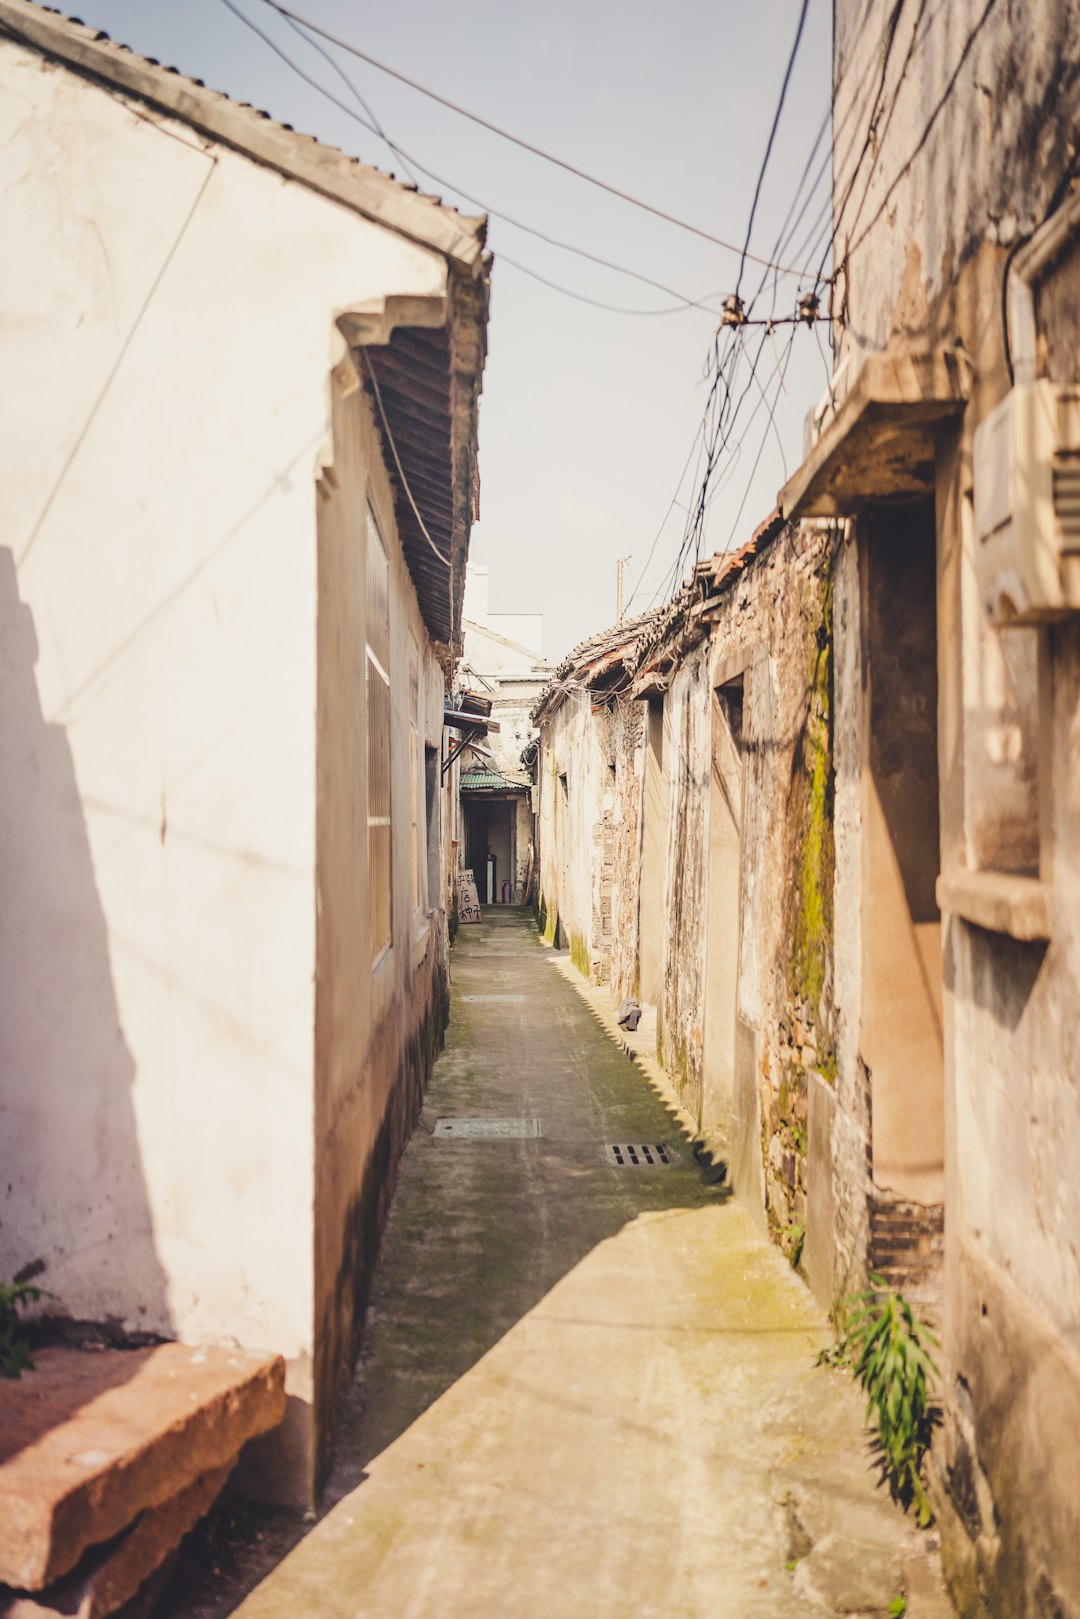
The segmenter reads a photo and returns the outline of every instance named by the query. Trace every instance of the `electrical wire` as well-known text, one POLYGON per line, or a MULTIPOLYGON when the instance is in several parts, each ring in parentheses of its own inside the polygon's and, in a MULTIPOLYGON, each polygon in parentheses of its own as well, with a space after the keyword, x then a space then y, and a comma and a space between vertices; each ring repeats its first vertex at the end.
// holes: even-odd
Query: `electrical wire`
MULTIPOLYGON (((690 298, 662 282, 571 243, 563 241, 496 208, 471 194, 456 182, 439 175, 395 143, 376 126, 307 72, 269 35, 241 10, 234 0, 221 0, 222 4, 241 22, 256 35, 300 78, 341 111, 371 133, 383 140, 401 164, 410 165, 436 185, 455 193, 491 217, 532 236, 548 245, 575 255, 608 270, 626 276, 678 300, 681 307, 703 309, 715 318, 719 312, 704 300, 690 298)), ((585 295, 573 293, 552 280, 546 282, 552 289, 587 302, 585 295)), ((615 306, 608 306, 615 312, 631 314, 652 314, 656 311, 615 310, 615 306)), ((338 69, 345 83, 360 97, 348 76, 338 69)), ((525 270, 539 280, 546 280, 538 272, 525 270)), ((515 261, 515 268, 526 269, 515 261)))
MULTIPOLYGON (((809 7, 809 0, 802 0, 797 27, 782 83, 780 94, 754 191, 744 244, 741 252, 735 294, 737 299, 741 288, 742 278, 749 253, 749 248, 755 216, 771 153, 782 114, 787 92, 802 36, 809 7)), ((773 268, 773 262, 756 259, 755 262, 766 264, 767 268, 773 268)))
MULTIPOLYGON (((777 238, 778 247, 773 252, 774 259, 780 256, 779 245, 785 238, 789 241, 801 222, 810 199, 824 174, 829 158, 827 153, 802 206, 793 221, 792 216, 798 203, 800 194, 821 141, 831 122, 831 109, 827 109, 777 238)), ((711 394, 682 469, 673 495, 651 545, 628 605, 643 591, 644 583, 661 537, 673 510, 678 501, 678 497, 699 440, 707 430, 712 399, 711 394)), ((704 507, 706 514, 734 475, 741 453, 741 440, 731 445, 729 463, 718 482, 714 482, 705 499, 704 507)), ((681 569, 684 552, 682 545, 675 561, 666 571, 650 602, 650 607, 668 583, 677 579, 681 569)), ((752 411, 744 431, 748 432, 761 406, 761 398, 752 411)), ((763 396, 779 367, 775 366, 762 389, 762 383, 756 382, 763 396)), ((774 304, 780 276, 773 272, 773 300, 774 304)), ((767 270, 761 280, 755 299, 761 293, 769 274, 767 270)), ((771 420, 779 442, 779 435, 773 414, 771 420)), ((752 380, 757 381, 756 371, 752 371, 752 380)), ((830 205, 827 198, 826 209, 830 205)), ((737 332, 741 328, 732 328, 737 332)))
POLYGON ((665 316, 684 313, 689 309, 696 308, 715 319, 719 312, 699 303, 683 301, 678 304, 657 309, 633 309, 604 302, 553 281, 539 272, 509 257, 501 249, 498 254, 498 265, 507 265, 530 278, 565 296, 598 309, 617 314, 636 317, 665 316))
POLYGON ((430 534, 414 498, 402 465, 384 406, 375 371, 367 355, 362 351, 365 370, 372 385, 380 417, 404 491, 425 539, 438 560, 452 573, 452 559, 435 543, 430 534))
POLYGON ((750 470, 743 496, 738 508, 724 550, 730 549, 741 519, 754 479, 768 440, 770 425, 775 429, 774 413, 793 348, 795 335, 793 330, 785 355, 784 363, 780 373, 777 394, 772 406, 766 405, 769 419, 756 456, 750 470))
MULTIPOLYGON (((260 0, 263 4, 341 49, 477 125, 539 158, 631 205, 732 253, 741 253, 736 245, 649 203, 591 174, 497 125, 393 68, 275 0, 260 0)), ((748 260, 786 274, 805 276, 811 272, 777 264, 749 253, 745 245, 740 256, 740 266, 748 260)), ((803 21, 810 0, 803 0, 803 21)))
MULTIPOLYGON (((712 504, 709 488, 724 455, 733 444, 733 437, 738 421, 741 407, 747 392, 746 387, 729 411, 726 400, 718 420, 714 420, 712 428, 713 440, 706 446, 704 474, 702 478, 702 486, 694 509, 698 533, 695 545, 695 556, 700 550, 705 516, 712 504)), ((987 0, 987 4, 967 39, 943 93, 931 114, 927 124, 908 159, 891 182, 882 201, 873 216, 848 250, 852 251, 862 242, 880 217, 896 189, 924 147, 934 125, 956 84, 976 38, 984 25, 997 0, 987 0)), ((890 17, 889 36, 886 43, 880 79, 872 100, 869 123, 860 152, 848 179, 843 207, 845 209, 852 193, 867 152, 873 143, 875 132, 882 118, 884 94, 888 79, 889 63, 904 0, 899 0, 890 17)), ((825 216, 833 211, 831 196, 818 211, 808 233, 807 240, 816 247, 817 240, 824 236, 824 247, 814 282, 815 293, 824 280, 824 270, 829 255, 835 247, 836 233, 831 222, 825 222, 825 216)), ((729 546, 734 537, 758 466, 771 428, 768 423, 748 479, 747 488, 739 507, 728 541, 729 546)), ((920 34, 920 25, 926 8, 926 0, 922 0, 905 61, 902 66, 897 86, 897 92, 907 70, 920 34)), ((665 581, 681 569, 685 557, 689 554, 687 534, 692 532, 696 524, 691 524, 686 532, 673 569, 665 577, 665 581)), ((777 400, 794 342, 794 333, 793 329, 777 390, 777 400)), ((758 384, 761 396, 743 433, 744 438, 770 384, 758 384)), ((886 128, 897 105, 895 93, 885 114, 886 128)), ((818 182, 816 178, 798 216, 803 217, 818 182)), ((760 350, 760 346, 751 366, 751 382, 755 382, 760 350)), ((777 248, 773 255, 775 261, 789 256, 787 248, 777 248)), ((775 432, 775 403, 768 408, 772 427, 775 432)), ((825 370, 829 371, 828 362, 821 348, 819 339, 819 350, 825 370)), ((799 253, 789 255, 802 260, 806 248, 800 245, 799 253)), ((766 275, 750 306, 751 310, 764 286, 766 275)), ((774 277, 773 292, 774 308, 778 281, 774 277)), ((731 453, 741 445, 742 439, 734 443, 731 453)), ((869 174, 864 191, 864 198, 869 189, 869 174)), ((841 217, 841 210, 836 210, 837 223, 841 217)), ((878 154, 875 150, 871 173, 878 154)), ((726 485, 728 473, 722 479, 726 485)), ((749 229, 746 237, 749 243, 750 235, 749 229)), ((766 168, 763 162, 762 175, 766 168)))
POLYGON ((389 149, 403 164, 411 182, 418 186, 416 178, 402 154, 398 153, 386 133, 381 123, 353 80, 346 74, 330 51, 316 39, 310 36, 291 18, 285 18, 289 28, 324 60, 345 85, 371 121, 371 125, 380 136, 389 149))
MULTIPOLYGON (((943 90, 909 155, 887 186, 872 216, 845 249, 845 258, 850 257, 865 241, 888 207, 897 188, 909 172, 928 141, 937 121, 952 95, 971 50, 997 4, 997 0, 986 0, 983 10, 966 37, 955 65, 943 90)), ((876 105, 867 129, 862 150, 840 205, 835 211, 836 229, 831 233, 821 264, 822 269, 830 251, 834 253, 854 186, 854 177, 867 150, 873 145, 875 150, 853 226, 857 226, 867 202, 874 170, 884 147, 884 138, 899 100, 900 92, 920 36, 920 29, 928 0, 923 0, 880 136, 876 130, 880 107, 876 105)), ((948 0, 942 0, 921 35, 922 40, 928 38, 934 21, 948 6, 948 0)), ((883 92, 887 74, 887 60, 895 30, 892 30, 878 92, 883 92)), ((898 0, 896 14, 902 9, 903 0, 898 0)))
POLYGON ((925 146, 940 115, 952 94, 965 64, 978 36, 999 0, 987 0, 982 13, 967 38, 952 73, 915 146, 890 183, 873 215, 848 249, 849 254, 855 252, 862 244, 884 213, 896 189, 907 175, 925 146))

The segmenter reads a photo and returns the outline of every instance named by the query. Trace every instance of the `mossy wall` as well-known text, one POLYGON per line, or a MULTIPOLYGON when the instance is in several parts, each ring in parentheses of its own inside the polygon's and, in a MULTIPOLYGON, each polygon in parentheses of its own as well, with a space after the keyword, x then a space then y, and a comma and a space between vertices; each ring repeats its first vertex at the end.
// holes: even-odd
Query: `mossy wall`
POLYGON ((576 931, 571 933, 570 949, 572 962, 582 976, 588 980, 591 975, 591 966, 589 950, 583 935, 576 931))
POLYGON ((788 875, 782 939, 775 966, 776 1021, 764 1050, 761 1120, 767 1218, 774 1235, 793 1263, 799 1262, 806 1233, 808 1166, 808 1074, 814 1070, 832 1084, 836 1075, 835 1007, 833 994, 834 788, 832 741, 833 681, 832 571, 826 567, 806 593, 802 605, 803 714, 792 753, 790 782, 785 809, 788 875))

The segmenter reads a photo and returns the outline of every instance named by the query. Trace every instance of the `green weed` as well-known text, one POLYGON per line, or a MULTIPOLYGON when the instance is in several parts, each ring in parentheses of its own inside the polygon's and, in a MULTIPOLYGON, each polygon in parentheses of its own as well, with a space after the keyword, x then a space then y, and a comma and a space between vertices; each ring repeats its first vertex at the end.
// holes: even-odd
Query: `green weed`
POLYGON ((879 1276, 871 1274, 872 1286, 847 1302, 842 1330, 834 1350, 821 1352, 819 1360, 832 1365, 849 1364, 853 1376, 867 1394, 867 1422, 876 1416, 879 1462, 895 1498, 914 1512, 921 1527, 932 1519, 932 1507, 922 1479, 922 1460, 930 1441, 933 1420, 930 1399, 930 1380, 939 1371, 929 1349, 938 1346, 936 1338, 914 1313, 909 1303, 879 1276))
POLYGON ((30 1341, 25 1325, 20 1317, 20 1312, 39 1302, 45 1295, 43 1290, 25 1281, 16 1280, 10 1284, 0 1283, 0 1375, 13 1379, 19 1378, 23 1370, 35 1369, 30 1351, 30 1341))

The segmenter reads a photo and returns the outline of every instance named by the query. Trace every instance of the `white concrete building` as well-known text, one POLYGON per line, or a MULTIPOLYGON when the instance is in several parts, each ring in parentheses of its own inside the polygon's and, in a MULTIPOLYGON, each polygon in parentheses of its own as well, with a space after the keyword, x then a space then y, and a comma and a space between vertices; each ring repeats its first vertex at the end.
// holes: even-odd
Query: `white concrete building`
POLYGON ((0 1278, 37 1259, 63 1311, 193 1341, 215 1340, 281 1351, 289 1362, 288 1466, 261 1470, 266 1487, 309 1498, 326 1463, 335 1401, 349 1368, 383 1213, 445 1015, 446 858, 440 768, 444 682, 459 644, 487 302, 484 225, 25 0, 0 0, 1 373, 0 714, 0 1278))
POLYGON ((491 702, 491 717, 499 727, 485 739, 486 754, 467 750, 461 764, 462 861, 474 873, 482 903, 524 903, 535 866, 536 835, 531 772, 521 757, 538 736, 531 719, 531 709, 555 669, 542 655, 542 614, 493 614, 489 608, 489 569, 470 562, 464 603, 464 653, 459 673, 460 682, 491 702))

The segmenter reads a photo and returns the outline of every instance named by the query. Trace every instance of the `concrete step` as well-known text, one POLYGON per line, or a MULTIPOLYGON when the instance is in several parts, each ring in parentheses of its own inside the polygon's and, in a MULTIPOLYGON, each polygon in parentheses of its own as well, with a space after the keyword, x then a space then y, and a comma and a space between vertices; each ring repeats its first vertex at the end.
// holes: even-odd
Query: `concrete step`
POLYGON ((276 1425, 285 1413, 284 1366, 280 1356, 165 1343, 141 1350, 46 1349, 35 1356, 35 1369, 0 1385, 0 1619, 52 1613, 77 1613, 81 1619, 99 1619, 131 1598, 215 1499, 246 1441, 276 1425), (56 1585, 70 1575, 64 1591, 56 1585))

